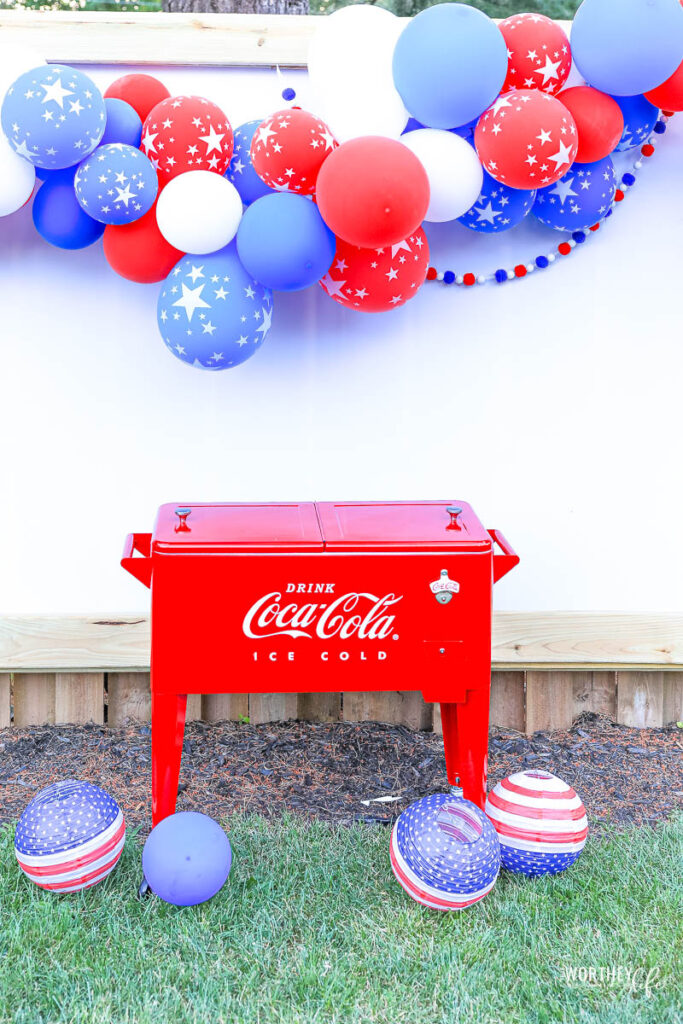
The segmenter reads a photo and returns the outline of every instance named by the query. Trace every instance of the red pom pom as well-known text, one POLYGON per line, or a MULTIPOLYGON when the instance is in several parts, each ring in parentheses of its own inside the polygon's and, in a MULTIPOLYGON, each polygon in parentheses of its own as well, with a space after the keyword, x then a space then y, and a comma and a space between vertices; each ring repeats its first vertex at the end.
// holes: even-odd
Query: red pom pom
POLYGON ((526 276, 527 272, 526 266, 522 264, 515 266, 514 270, 515 276, 520 278, 526 276))
POLYGON ((194 96, 167 97, 150 111, 143 124, 141 147, 158 170, 160 189, 177 175, 190 170, 207 170, 223 175, 231 160, 234 142, 232 129, 226 116, 218 106, 205 98, 194 96))
POLYGON ((641 147, 641 153, 646 157, 651 157, 655 151, 655 147, 651 144, 646 144, 641 147))
POLYGON ((121 276, 132 281, 145 284, 158 282, 165 279, 175 265, 185 254, 172 247, 162 236, 156 224, 156 204, 141 218, 129 224, 123 225, 110 225, 105 228, 103 240, 104 255, 112 269, 121 276))
POLYGON ((116 79, 104 93, 104 98, 116 98, 124 101, 134 108, 143 122, 153 107, 171 95, 168 90, 158 79, 146 74, 129 74, 116 79))
POLYGON ((571 67, 571 51, 568 37, 559 25, 550 18, 536 14, 525 13, 509 17, 499 22, 499 28, 505 39, 508 50, 508 73, 501 92, 506 92, 512 89, 538 89, 551 94, 558 92, 568 77, 571 67))
POLYGON ((487 172, 498 181, 516 189, 530 190, 554 183, 565 174, 576 158, 578 139, 575 123, 567 108, 554 97, 537 90, 514 90, 501 96, 480 118, 475 133, 475 143, 478 154, 487 172))
POLYGON ((317 201, 322 217, 336 235, 355 246, 367 248, 379 248, 396 244, 416 232, 423 220, 429 204, 429 183, 426 172, 417 157, 399 141, 377 136, 366 136, 347 141, 332 152, 321 166, 317 183, 317 201))
POLYGON ((618 189, 617 189, 615 193, 614 201, 617 202, 621 202, 625 198, 625 194, 622 190, 618 189))
POLYGON ((360 248, 338 239, 334 262, 328 273, 321 279, 320 284, 327 294, 341 305, 366 312, 383 312, 402 305, 416 294, 420 287, 433 269, 432 281, 437 275, 435 268, 428 269, 429 249, 427 240, 423 230, 419 227, 414 234, 396 244, 377 249, 373 248, 360 248))
POLYGON ((568 242, 563 242, 558 245, 558 252, 562 255, 566 255, 571 254, 572 248, 568 242))
POLYGON ((437 269, 433 267, 429 267, 426 276, 427 280, 431 281, 436 279, 438 275, 437 269))
POLYGON ((622 136, 624 128, 623 114, 618 104, 612 97, 589 86, 576 86, 560 93, 557 98, 572 113, 578 134, 578 148, 575 160, 581 163, 591 163, 604 158, 614 150, 622 136))
POLYGON ((600 228, 600 224, 598 223, 596 224, 591 226, 589 230, 592 232, 598 231, 600 228))
POLYGON ((476 282, 476 276, 472 273, 466 273, 463 277, 463 281, 464 285, 469 286, 473 286, 476 282))
POLYGON ((325 160, 338 144, 323 121, 300 108, 289 108, 277 112, 264 120, 253 135, 250 154, 253 167, 256 172, 270 188, 308 195, 314 194, 319 170, 325 160))
POLYGON ((668 115, 672 112, 683 110, 683 62, 676 71, 663 83, 655 89, 645 93, 645 98, 668 115))

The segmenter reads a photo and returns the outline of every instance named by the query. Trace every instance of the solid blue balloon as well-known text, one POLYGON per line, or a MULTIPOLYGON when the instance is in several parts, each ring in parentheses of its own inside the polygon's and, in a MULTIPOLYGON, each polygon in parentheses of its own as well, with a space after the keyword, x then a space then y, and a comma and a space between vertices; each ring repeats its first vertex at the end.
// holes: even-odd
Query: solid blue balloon
POLYGON ((538 190, 532 213, 539 221, 557 230, 570 231, 586 229, 603 219, 611 209, 616 189, 616 175, 613 162, 609 156, 592 163, 575 163, 565 175, 554 184, 538 190))
POLYGON ((671 76, 683 59, 683 9, 678 0, 601 0, 584 0, 574 18, 571 31, 571 48, 574 61, 581 74, 591 86, 615 96, 631 96, 644 93, 658 86, 671 76))
POLYGON ((153 206, 158 191, 158 180, 157 173, 149 158, 138 149, 120 142, 100 146, 78 166, 74 181, 76 198, 85 211, 95 219, 105 224, 123 225, 138 220, 153 206))
MULTIPOLYGON (((478 118, 475 118, 466 124, 455 128, 448 129, 451 133, 456 134, 473 144, 474 134, 478 118)), ((412 117, 410 117, 404 130, 401 134, 404 135, 411 131, 417 130, 427 127, 412 117)))
POLYGON ((166 902, 178 906, 193 906, 212 898, 222 887, 228 877, 232 861, 232 852, 228 837, 218 823, 206 815, 196 812, 178 812, 163 819, 152 830, 144 846, 142 858, 144 876, 153 892, 166 902))
POLYGON ((258 199, 247 208, 239 225, 236 242, 240 259, 249 273, 257 280, 273 290, 296 291, 312 285, 327 273, 333 261, 336 248, 336 237, 324 222, 314 202, 304 196, 285 192, 274 192, 258 199))
POLYGON ((104 226, 87 215, 76 200, 74 189, 74 169, 67 169, 54 175, 40 187, 34 199, 32 213, 34 225, 41 236, 51 244, 59 248, 71 250, 84 248, 92 244, 100 238, 104 231, 104 226))
POLYGON ((250 149, 253 136, 262 122, 257 119, 238 126, 234 133, 234 150, 232 159, 224 175, 230 180, 237 190, 245 205, 249 205, 258 198, 272 191, 254 170, 250 155, 250 149))
POLYGON ((496 24, 482 12, 463 4, 447 3, 428 8, 412 19, 400 35, 394 51, 393 74, 395 85, 409 113, 425 126, 446 129, 462 126, 481 115, 497 97, 506 78, 508 63, 506 43, 496 24))
POLYGON ((142 132, 142 122, 139 116, 132 106, 124 101, 117 98, 105 98, 106 114, 106 125, 104 133, 100 141, 101 145, 112 143, 123 143, 139 149, 142 132))
POLYGON ((167 347, 177 358, 198 368, 210 370, 221 370, 241 364, 257 351, 270 329, 273 311, 272 294, 248 274, 240 262, 234 242, 222 250, 207 256, 188 256, 182 259, 169 274, 160 291, 157 310, 159 329, 167 347))
POLYGON ((625 151, 633 149, 643 144, 652 132, 659 114, 658 108, 642 95, 633 96, 617 96, 613 97, 621 109, 624 119, 624 130, 620 141, 616 147, 617 151, 625 151))
POLYGON ((459 222, 472 230, 485 233, 499 233, 514 227, 531 211, 537 192, 514 189, 496 181, 484 170, 484 178, 481 192, 477 200, 466 214, 458 218, 459 222))
POLYGON ((80 161, 97 146, 105 129, 106 109, 103 97, 91 79, 82 72, 67 66, 54 64, 41 66, 21 75, 8 90, 2 105, 1 119, 3 130, 17 152, 39 167, 49 169, 67 168, 80 161))

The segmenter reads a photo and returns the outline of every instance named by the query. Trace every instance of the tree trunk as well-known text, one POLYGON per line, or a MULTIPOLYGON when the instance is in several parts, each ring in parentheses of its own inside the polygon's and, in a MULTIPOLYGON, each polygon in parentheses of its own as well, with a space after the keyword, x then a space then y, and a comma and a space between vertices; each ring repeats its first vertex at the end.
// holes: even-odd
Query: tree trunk
POLYGON ((179 13, 226 13, 298 15, 309 14, 309 0, 163 0, 163 11, 179 13))

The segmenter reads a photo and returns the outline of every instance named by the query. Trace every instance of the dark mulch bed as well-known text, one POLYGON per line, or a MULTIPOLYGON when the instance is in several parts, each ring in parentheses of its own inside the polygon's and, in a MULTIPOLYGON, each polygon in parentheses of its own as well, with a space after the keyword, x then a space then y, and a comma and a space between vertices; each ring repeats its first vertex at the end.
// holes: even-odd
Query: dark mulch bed
MULTIPOLYGON (((294 722, 256 726, 234 723, 203 724, 187 724, 178 809, 197 809, 219 819, 234 811, 278 814, 284 810, 345 824, 355 821, 390 823, 411 800, 446 787, 442 740, 430 733, 416 733, 404 727, 362 723, 315 724, 294 722), (397 801, 376 800, 383 797, 399 797, 397 801)), ((683 806, 683 730, 676 727, 642 730, 631 729, 594 715, 585 715, 568 732, 536 733, 531 739, 510 731, 494 730, 490 742, 489 785, 518 770, 532 766, 548 768, 573 785, 585 802, 593 829, 606 825, 655 824, 683 806)), ((69 777, 92 781, 110 791, 121 804, 128 824, 150 829, 150 727, 140 725, 117 729, 90 725, 39 727, 0 731, 0 823, 14 821, 37 790, 54 781, 69 777)))

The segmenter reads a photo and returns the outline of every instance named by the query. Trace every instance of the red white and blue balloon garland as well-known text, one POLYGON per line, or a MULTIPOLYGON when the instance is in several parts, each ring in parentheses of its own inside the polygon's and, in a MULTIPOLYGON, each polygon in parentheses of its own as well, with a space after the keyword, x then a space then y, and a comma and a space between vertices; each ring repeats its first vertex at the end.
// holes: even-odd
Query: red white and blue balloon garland
MULTIPOLYGON (((203 369, 222 369, 242 363, 258 349, 271 328, 274 291, 296 291, 318 283, 331 299, 356 311, 381 312, 405 304, 428 279, 465 285, 508 281, 546 267, 588 239, 636 180, 633 172, 623 174, 618 187, 612 153, 639 149, 634 172, 650 154, 670 112, 683 109, 683 8, 678 0, 631 0, 617 7, 611 0, 583 0, 568 38, 558 24, 539 14, 514 15, 497 25, 477 9, 458 3, 437 4, 405 23, 380 7, 361 4, 343 8, 323 20, 312 42, 309 62, 310 112, 291 105, 234 130, 226 114, 206 97, 170 95, 161 82, 148 75, 124 75, 102 95, 86 73, 63 65, 49 65, 15 48, 3 55, 1 71, 0 216, 11 214, 33 199, 33 221, 39 233, 55 247, 77 250, 102 238, 105 258, 116 274, 140 283, 162 282, 157 319, 166 347, 180 360, 203 369), (471 230, 493 233, 511 229, 527 215, 569 235, 555 250, 488 275, 430 268, 425 223, 457 220, 471 230), (572 61, 587 84, 568 85, 572 61)), ((296 98, 290 88, 282 96, 289 103, 296 98)))

